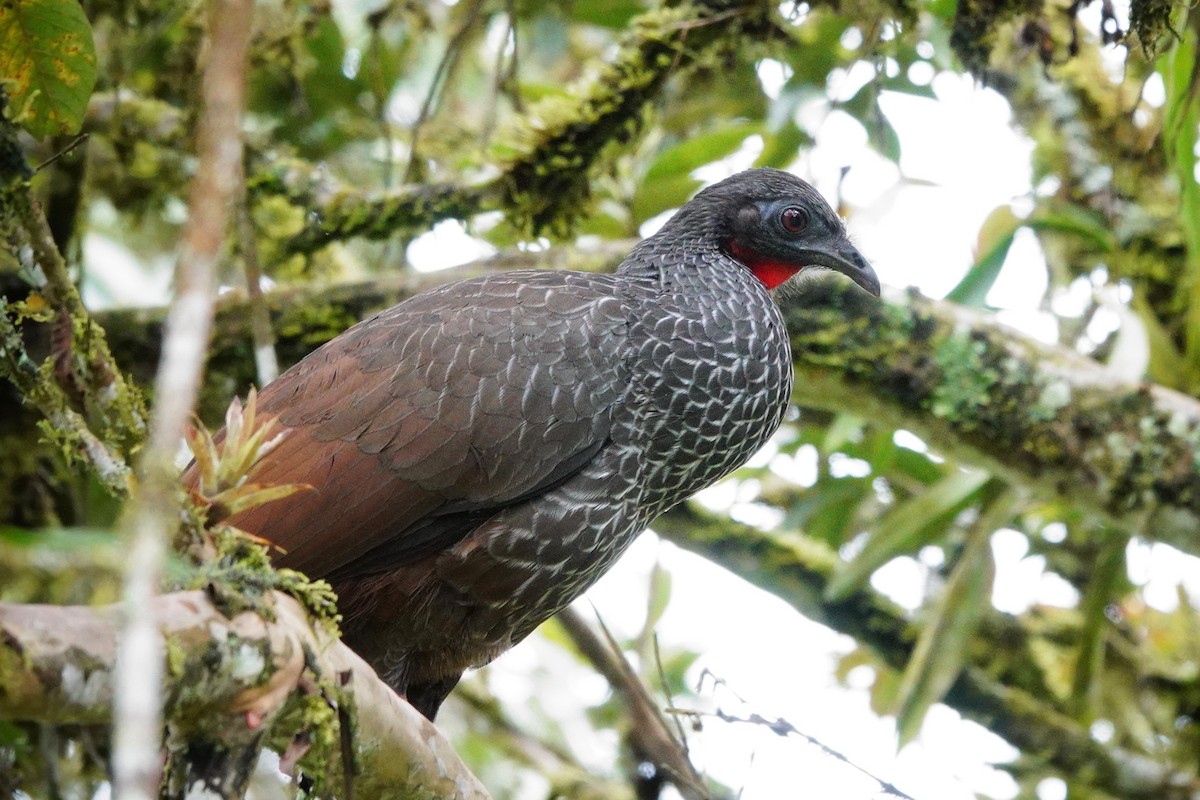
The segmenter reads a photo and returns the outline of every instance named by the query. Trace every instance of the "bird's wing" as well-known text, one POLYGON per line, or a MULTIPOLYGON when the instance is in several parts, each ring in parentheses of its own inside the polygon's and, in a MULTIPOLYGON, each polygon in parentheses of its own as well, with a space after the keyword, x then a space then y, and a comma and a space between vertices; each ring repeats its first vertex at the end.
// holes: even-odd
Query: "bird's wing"
POLYGON ((623 352, 628 326, 626 310, 605 277, 561 272, 526 272, 470 280, 419 295, 355 327, 309 356, 264 389, 258 398, 260 418, 276 415, 291 433, 251 476, 258 483, 308 483, 317 488, 235 516, 235 524, 270 540, 287 552, 278 562, 316 575, 359 576, 411 563, 451 545, 498 510, 558 485, 584 466, 607 440, 613 409, 629 385, 623 352))

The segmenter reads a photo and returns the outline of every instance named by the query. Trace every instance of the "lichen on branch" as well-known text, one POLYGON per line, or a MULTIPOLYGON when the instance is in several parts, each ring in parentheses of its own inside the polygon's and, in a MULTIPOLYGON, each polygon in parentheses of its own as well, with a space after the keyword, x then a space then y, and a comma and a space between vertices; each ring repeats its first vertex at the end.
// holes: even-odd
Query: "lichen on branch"
POLYGON ((955 305, 913 295, 889 297, 884 305, 866 301, 851 287, 827 281, 797 295, 786 311, 797 369, 795 400, 802 405, 851 411, 911 429, 963 462, 982 465, 1044 498, 1060 498, 1103 517, 1121 529, 1200 554, 1200 402, 1153 384, 1127 382, 1099 363, 1063 348, 1046 345, 955 305))

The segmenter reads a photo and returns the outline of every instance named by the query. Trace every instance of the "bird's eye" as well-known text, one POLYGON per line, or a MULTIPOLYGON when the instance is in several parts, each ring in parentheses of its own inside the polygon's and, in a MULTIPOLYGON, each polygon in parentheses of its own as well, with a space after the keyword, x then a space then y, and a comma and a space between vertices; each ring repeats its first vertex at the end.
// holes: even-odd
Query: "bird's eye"
POLYGON ((807 226, 809 221, 808 214, 801 208, 793 206, 784 209, 780 216, 780 222, 784 229, 791 233, 801 233, 807 226))

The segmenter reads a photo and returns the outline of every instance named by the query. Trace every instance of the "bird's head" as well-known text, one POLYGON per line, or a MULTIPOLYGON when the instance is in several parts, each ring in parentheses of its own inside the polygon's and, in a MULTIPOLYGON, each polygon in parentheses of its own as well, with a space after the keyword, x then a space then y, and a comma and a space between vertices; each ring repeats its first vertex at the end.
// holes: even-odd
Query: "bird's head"
POLYGON ((805 268, 824 267, 844 274, 877 298, 880 293, 880 283, 871 266, 850 242, 843 222, 816 190, 803 180, 780 170, 760 168, 738 173, 698 193, 670 222, 671 227, 691 225, 705 219, 720 248, 754 274, 769 289, 773 289, 805 268))

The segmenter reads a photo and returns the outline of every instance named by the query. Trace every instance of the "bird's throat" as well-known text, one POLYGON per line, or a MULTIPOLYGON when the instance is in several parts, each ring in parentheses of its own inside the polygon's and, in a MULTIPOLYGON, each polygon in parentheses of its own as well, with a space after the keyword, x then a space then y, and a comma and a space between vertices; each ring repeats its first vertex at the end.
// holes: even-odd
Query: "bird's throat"
POLYGON ((732 256, 747 267, 754 276, 769 290, 775 289, 800 271, 794 264, 766 257, 740 246, 731 240, 728 244, 729 251, 732 256))

